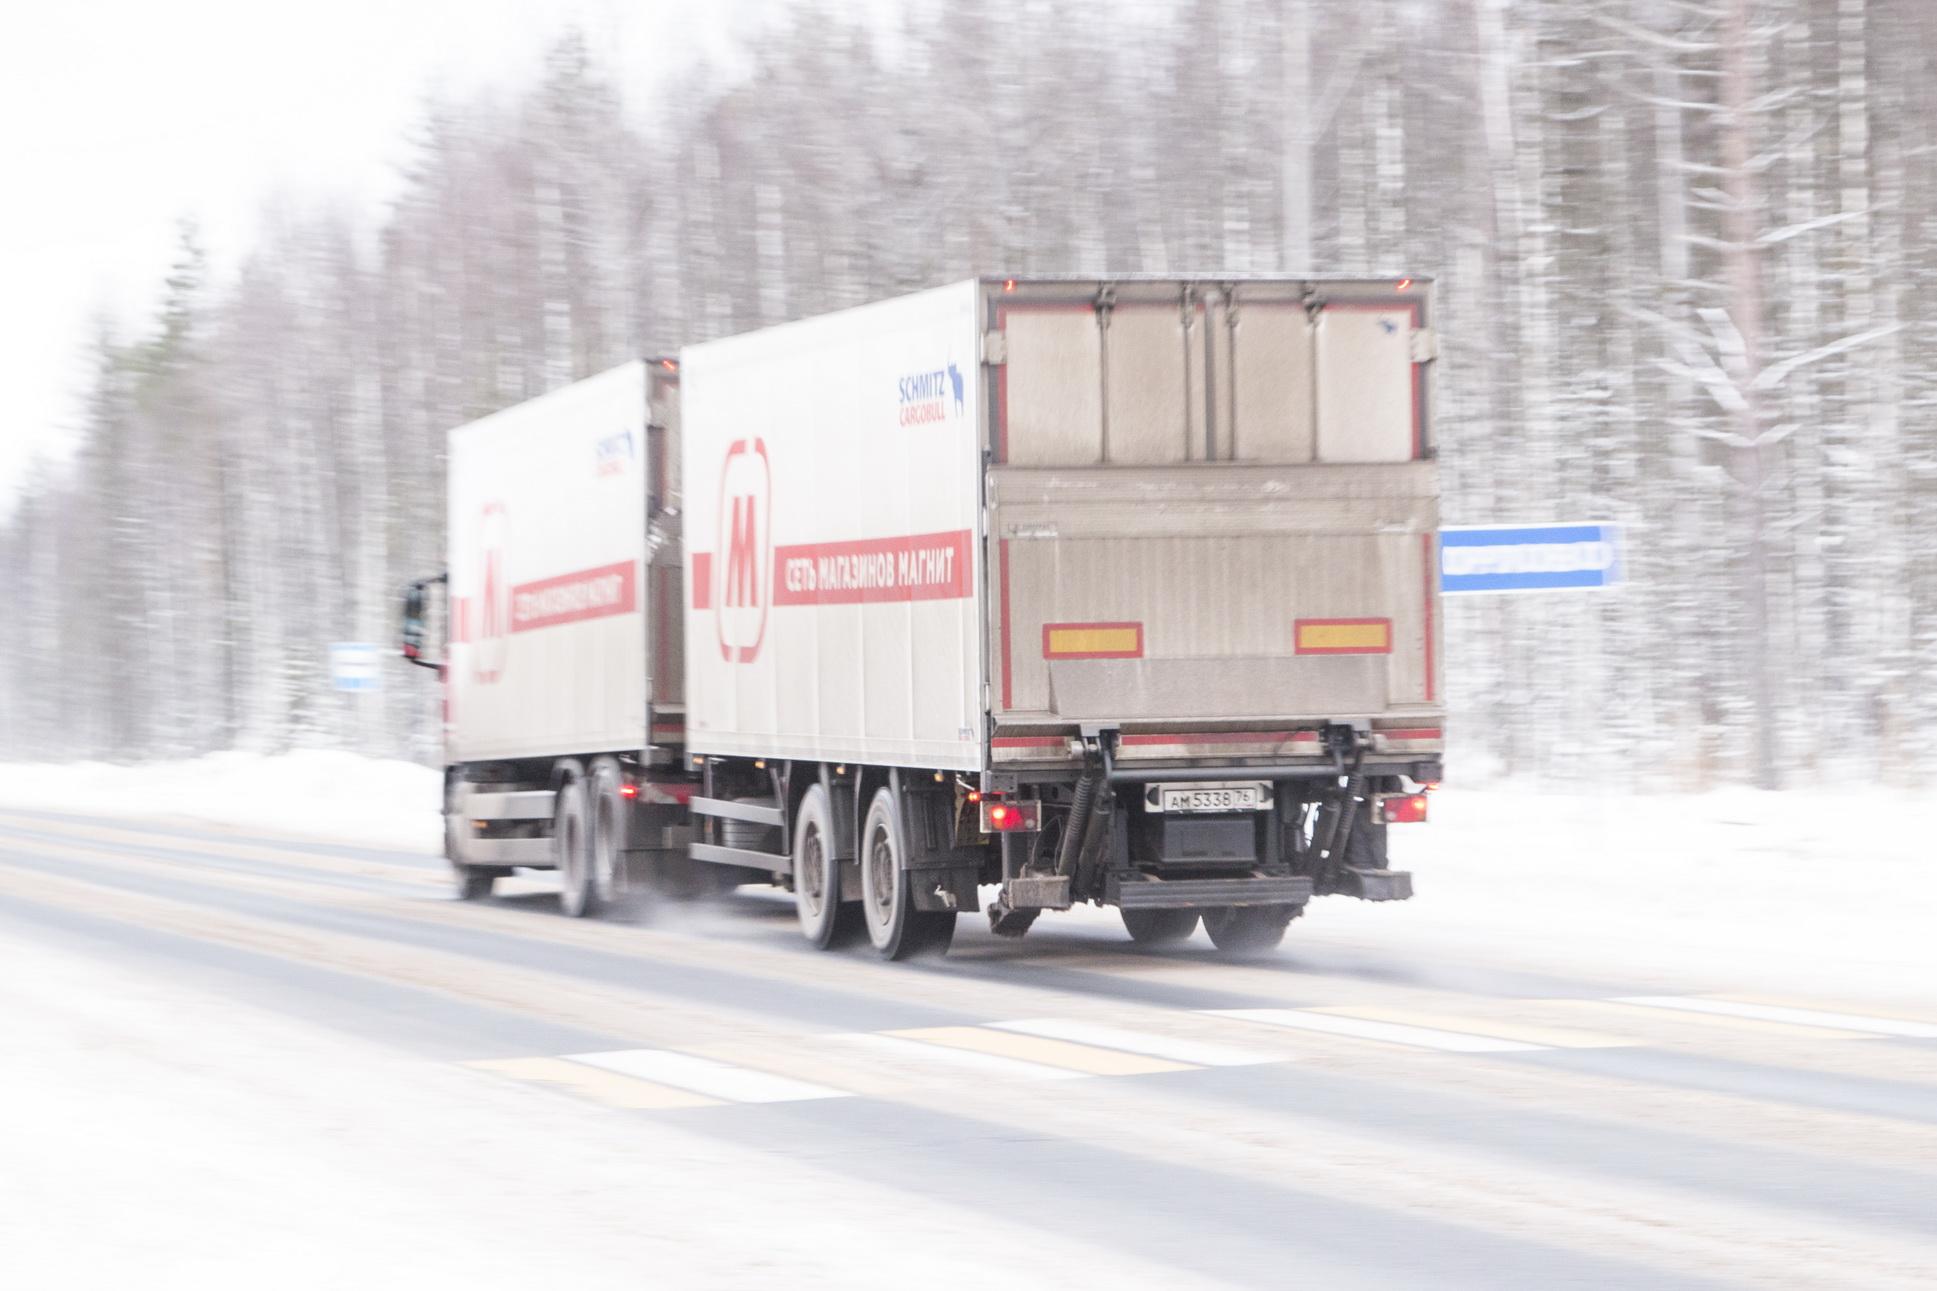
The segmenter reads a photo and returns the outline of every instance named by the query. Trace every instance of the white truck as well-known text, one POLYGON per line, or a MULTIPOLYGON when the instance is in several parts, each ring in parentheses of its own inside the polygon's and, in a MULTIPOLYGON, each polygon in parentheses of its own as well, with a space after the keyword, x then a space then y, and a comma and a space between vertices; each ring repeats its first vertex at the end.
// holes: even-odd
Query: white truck
POLYGON ((581 914, 628 885, 673 891, 760 880, 792 889, 805 935, 823 947, 862 931, 887 958, 947 947, 960 912, 984 905, 995 932, 1020 936, 1041 912, 1089 902, 1116 906, 1137 941, 1176 942, 1203 925, 1218 948, 1241 955, 1270 949, 1314 894, 1404 899, 1411 877, 1385 866, 1387 825, 1424 819, 1443 753, 1436 543, 1438 489, 1428 412, 1433 341, 1430 284, 1410 279, 981 279, 697 346, 612 371, 451 433, 448 654, 424 660, 425 580, 408 594, 405 652, 439 667, 448 692, 448 852, 469 897, 514 867, 557 867, 566 911, 581 914))

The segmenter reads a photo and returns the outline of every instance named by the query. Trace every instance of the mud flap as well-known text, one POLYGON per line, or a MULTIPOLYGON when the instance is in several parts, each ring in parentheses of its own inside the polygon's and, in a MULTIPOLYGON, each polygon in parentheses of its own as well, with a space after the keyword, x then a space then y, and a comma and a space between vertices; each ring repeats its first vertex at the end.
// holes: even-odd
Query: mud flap
POLYGON ((1410 899, 1413 894, 1412 876, 1410 872, 1347 865, 1340 868, 1337 893, 1370 901, 1393 901, 1410 899))

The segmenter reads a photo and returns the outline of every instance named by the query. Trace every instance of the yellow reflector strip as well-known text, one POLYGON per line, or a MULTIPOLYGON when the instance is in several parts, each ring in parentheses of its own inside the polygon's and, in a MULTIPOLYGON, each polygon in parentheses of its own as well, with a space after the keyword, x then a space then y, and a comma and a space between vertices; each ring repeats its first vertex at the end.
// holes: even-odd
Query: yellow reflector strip
POLYGON ((1144 652, 1142 623, 1052 623, 1043 626, 1043 653, 1046 658, 1140 658, 1144 652))
POLYGON ((1390 618, 1372 619, 1299 619, 1294 624, 1295 648, 1297 654, 1390 653, 1392 646, 1392 627, 1390 618))

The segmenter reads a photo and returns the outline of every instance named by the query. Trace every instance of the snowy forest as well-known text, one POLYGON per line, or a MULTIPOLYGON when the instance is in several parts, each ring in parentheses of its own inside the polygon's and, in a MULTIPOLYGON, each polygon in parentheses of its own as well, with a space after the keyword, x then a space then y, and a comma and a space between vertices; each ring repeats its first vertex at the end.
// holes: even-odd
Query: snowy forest
POLYGON ((33 477, 0 534, 0 757, 134 759, 321 744, 437 760, 439 721, 435 679, 393 660, 379 697, 337 695, 328 683, 330 641, 394 641, 400 586, 442 566, 443 434, 454 425, 645 353, 982 273, 1381 271, 1435 277, 1439 294, 1436 424, 1448 524, 1604 519, 1626 526, 1627 584, 1614 593, 1447 599, 1451 778, 1509 775, 1659 788, 1909 779, 1937 765, 1937 362, 1937 5, 1928 0, 1193 0, 1151 11, 1098 0, 953 0, 878 26, 798 7, 728 67, 698 68, 648 92, 620 83, 584 37, 558 42, 531 90, 426 104, 402 194, 386 212, 279 209, 235 272, 211 273, 190 230, 146 324, 101 326, 79 450, 33 477))

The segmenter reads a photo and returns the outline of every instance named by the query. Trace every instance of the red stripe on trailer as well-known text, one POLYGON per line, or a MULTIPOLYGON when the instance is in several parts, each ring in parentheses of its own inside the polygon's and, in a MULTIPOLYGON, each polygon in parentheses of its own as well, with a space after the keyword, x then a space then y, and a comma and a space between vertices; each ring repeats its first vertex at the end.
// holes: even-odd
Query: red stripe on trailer
POLYGON ((1067 736, 998 736, 991 739, 991 748, 1062 748, 1067 746, 1067 736))
POLYGON ((711 552, 691 552, 690 597, 692 608, 696 610, 711 609, 711 552))
POLYGON ((1219 744, 1279 744, 1291 742, 1318 742, 1318 733, 1311 731, 1274 731, 1270 732, 1198 732, 1130 734, 1119 737, 1119 745, 1126 746, 1219 744))
POLYGON ((629 560, 514 586, 511 592, 511 632, 520 632, 630 613, 638 607, 635 563, 629 560))
POLYGON ((972 532, 965 530, 782 546, 773 549, 772 602, 775 606, 824 605, 959 599, 972 595, 972 532))
POLYGON ((1438 728, 1417 728, 1413 729, 1375 730, 1375 733, 1389 740, 1416 741, 1436 741, 1443 738, 1443 731, 1438 728))
POLYGON ((1013 708, 1012 693, 1011 640, 1010 619, 1010 572, 1009 539, 1000 539, 998 548, 1001 651, 1002 693, 1003 707, 1005 711, 1013 708))
POLYGON ((1422 533, 1424 654, 1425 670, 1425 700, 1432 703, 1435 699, 1435 623, 1434 618, 1436 561, 1435 538, 1431 532, 1422 533))

